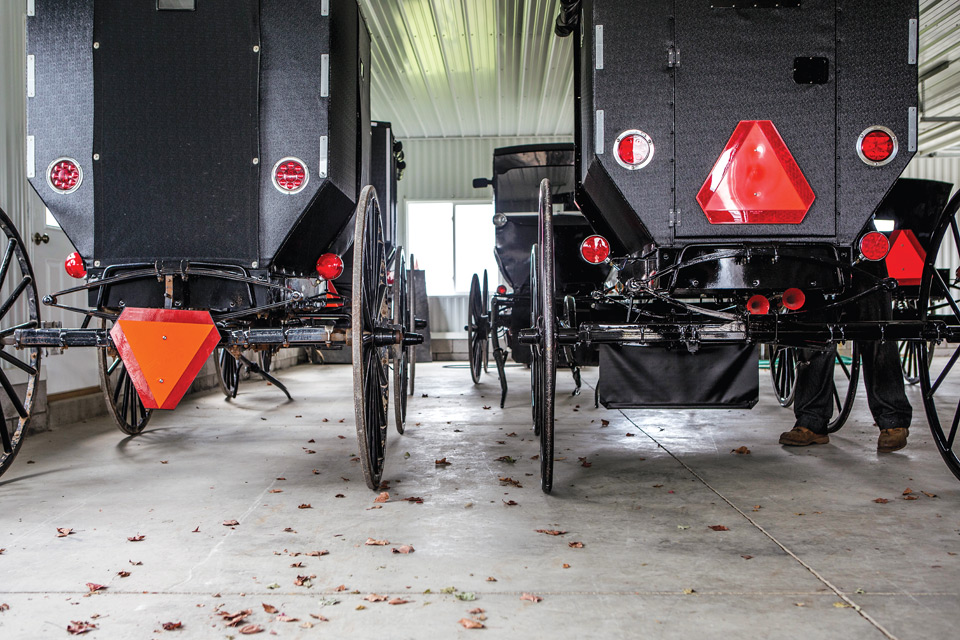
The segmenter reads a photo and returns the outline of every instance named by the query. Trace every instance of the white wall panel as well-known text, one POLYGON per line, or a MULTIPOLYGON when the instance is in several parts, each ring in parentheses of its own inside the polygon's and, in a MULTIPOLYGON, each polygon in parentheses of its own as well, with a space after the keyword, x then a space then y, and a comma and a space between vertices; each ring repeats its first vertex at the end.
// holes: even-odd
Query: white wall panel
MULTIPOLYGON (((960 157, 916 157, 908 166, 902 177, 936 180, 954 184, 953 191, 954 195, 960 187, 960 157)), ((951 273, 956 273, 960 264, 960 260, 952 236, 948 233, 944 239, 938 259, 938 267, 950 269, 951 273)))

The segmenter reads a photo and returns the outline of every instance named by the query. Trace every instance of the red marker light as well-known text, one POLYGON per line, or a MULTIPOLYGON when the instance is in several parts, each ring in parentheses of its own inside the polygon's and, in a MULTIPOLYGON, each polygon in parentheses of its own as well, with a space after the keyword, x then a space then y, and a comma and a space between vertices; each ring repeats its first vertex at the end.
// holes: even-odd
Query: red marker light
POLYGON ((77 251, 67 256, 64 266, 67 274, 72 277, 78 279, 86 278, 87 273, 83 259, 77 251))
POLYGON ((604 237, 597 235, 592 235, 585 239, 581 244, 580 251, 582 258, 588 263, 597 265, 605 262, 609 257, 611 250, 609 242, 604 237))
POLYGON ((321 280, 334 280, 338 278, 343 274, 344 266, 342 259, 334 254, 328 253, 320 256, 317 262, 316 269, 321 280))
POLYGON ((628 170, 638 170, 648 165, 653 159, 655 148, 652 140, 648 134, 638 130, 631 130, 623 133, 619 136, 615 144, 616 158, 619 164, 628 170))
POLYGON ((758 294, 751 297, 748 301, 746 307, 749 313, 753 315, 765 315, 769 313, 770 307, 770 302, 765 296, 758 294))
POLYGON ((298 159, 294 158, 286 158, 277 163, 274 169, 273 181, 276 188, 283 193, 288 194, 296 194, 303 190, 306 186, 309 180, 309 174, 304 163, 298 159))
POLYGON ((498 295, 505 295, 507 292, 507 287, 502 284, 498 286, 496 291, 498 295))
POLYGON ((897 138, 889 128, 877 126, 869 128, 862 133, 857 144, 857 151, 862 161, 871 166, 883 166, 892 161, 897 154, 898 146, 897 138))
POLYGON ((879 261, 884 259, 890 250, 890 246, 889 241, 885 235, 876 231, 865 234, 861 239, 859 245, 860 252, 863 258, 869 261, 879 261))
POLYGON ((783 293, 782 300, 783 305, 787 310, 796 311, 802 308, 805 304, 805 295, 802 290, 795 288, 790 288, 783 293))
POLYGON ((68 194, 77 190, 82 182, 83 176, 82 171, 79 166, 74 160, 67 158, 60 158, 51 164, 48 171, 48 182, 52 189, 62 194, 68 194))

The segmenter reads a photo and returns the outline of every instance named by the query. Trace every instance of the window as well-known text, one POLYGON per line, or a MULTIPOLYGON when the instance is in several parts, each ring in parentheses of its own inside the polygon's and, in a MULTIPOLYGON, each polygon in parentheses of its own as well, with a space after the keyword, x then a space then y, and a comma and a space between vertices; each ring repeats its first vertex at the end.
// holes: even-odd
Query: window
POLYGON ((45 225, 52 228, 57 229, 61 228, 53 215, 48 208, 45 211, 45 225))
POLYGON ((494 288, 500 279, 494 254, 495 238, 495 228, 492 222, 494 211, 492 203, 462 203, 446 201, 442 202, 408 202, 407 207, 407 224, 408 252, 414 256, 420 268, 426 271, 427 289, 430 296, 464 295, 468 293, 472 277, 476 272, 481 278, 485 268, 488 272, 490 287, 494 288))

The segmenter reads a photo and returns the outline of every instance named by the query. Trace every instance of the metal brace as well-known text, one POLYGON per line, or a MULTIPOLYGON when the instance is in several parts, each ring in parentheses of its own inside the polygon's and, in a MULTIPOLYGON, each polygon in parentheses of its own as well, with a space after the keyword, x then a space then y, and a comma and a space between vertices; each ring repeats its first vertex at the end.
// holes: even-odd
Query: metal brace
POLYGON ((680 52, 678 47, 670 47, 668 50, 668 68, 675 68, 680 66, 680 52))

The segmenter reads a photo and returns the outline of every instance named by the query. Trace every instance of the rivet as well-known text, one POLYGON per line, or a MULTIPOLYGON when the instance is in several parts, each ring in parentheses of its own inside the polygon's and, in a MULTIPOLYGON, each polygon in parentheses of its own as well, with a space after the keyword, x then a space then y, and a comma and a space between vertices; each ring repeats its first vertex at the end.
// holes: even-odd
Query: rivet
POLYGON ((257 261, 253 261, 251 267, 254 268, 258 268, 259 264, 257 261))
POLYGON ((162 336, 162 340, 167 340, 167 336, 162 336))
POLYGON ((94 263, 95 268, 96 267, 100 267, 101 266, 101 262, 98 260, 97 259, 94 263))
POLYGON ((100 157, 100 154, 96 153, 93 156, 93 160, 95 161, 99 161, 100 157))
POLYGON ((259 158, 254 158, 253 161, 253 165, 258 165, 259 163, 259 158))
POLYGON ((258 45, 254 45, 253 50, 254 52, 258 53, 260 50, 260 46, 258 45))
POLYGON ((98 42, 94 42, 93 44, 93 48, 97 51, 100 47, 100 43, 98 42))
POLYGON ((159 383, 164 383, 164 380, 163 379, 159 379, 159 383))

